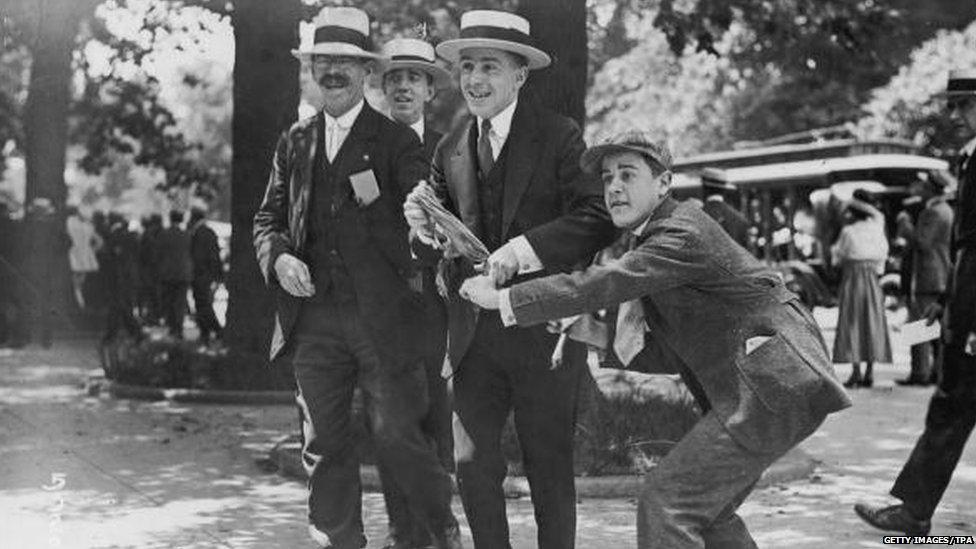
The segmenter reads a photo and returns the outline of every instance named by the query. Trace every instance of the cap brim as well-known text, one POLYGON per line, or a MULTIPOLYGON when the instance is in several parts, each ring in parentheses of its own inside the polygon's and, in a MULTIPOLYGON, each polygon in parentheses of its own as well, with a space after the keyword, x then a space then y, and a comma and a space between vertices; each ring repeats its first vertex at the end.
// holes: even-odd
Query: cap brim
POLYGON ((392 61, 385 58, 380 61, 380 70, 378 72, 381 76, 389 71, 399 69, 415 69, 423 72, 429 75, 433 78, 433 84, 435 88, 440 89, 450 87, 452 82, 450 72, 437 65, 421 61, 392 61))
POLYGON ((593 175, 598 174, 601 170, 602 161, 604 157, 611 154, 627 152, 632 152, 652 159, 665 169, 670 169, 651 155, 645 150, 641 148, 622 144, 601 144, 589 148, 581 155, 579 163, 581 168, 585 173, 593 175))
POLYGON ((482 38, 459 38, 442 42, 436 46, 437 54, 452 63, 457 63, 460 58, 460 54, 463 49, 474 48, 493 48, 518 54, 526 58, 529 70, 534 70, 544 68, 551 64, 551 57, 540 49, 520 43, 500 39, 482 38))
POLYGON ((356 57, 366 59, 383 59, 381 55, 376 53, 365 50, 351 44, 340 42, 321 42, 313 45, 312 48, 291 50, 292 55, 302 61, 306 61, 313 55, 327 55, 356 57))

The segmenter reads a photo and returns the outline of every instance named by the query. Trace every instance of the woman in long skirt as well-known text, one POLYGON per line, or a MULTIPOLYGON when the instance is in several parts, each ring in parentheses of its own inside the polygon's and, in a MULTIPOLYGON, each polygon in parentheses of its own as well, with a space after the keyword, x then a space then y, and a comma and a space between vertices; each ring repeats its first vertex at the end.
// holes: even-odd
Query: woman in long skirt
POLYGON ((847 387, 870 387, 873 383, 873 363, 878 362, 890 363, 892 359, 891 348, 884 308, 884 298, 879 282, 879 276, 883 274, 889 248, 884 226, 884 215, 870 202, 870 195, 859 190, 854 195, 845 212, 849 220, 832 249, 833 263, 842 267, 842 278, 839 291, 839 312, 833 352, 833 363, 852 363, 852 374, 844 384, 847 387), (865 372, 861 375, 860 362, 865 362, 865 372))

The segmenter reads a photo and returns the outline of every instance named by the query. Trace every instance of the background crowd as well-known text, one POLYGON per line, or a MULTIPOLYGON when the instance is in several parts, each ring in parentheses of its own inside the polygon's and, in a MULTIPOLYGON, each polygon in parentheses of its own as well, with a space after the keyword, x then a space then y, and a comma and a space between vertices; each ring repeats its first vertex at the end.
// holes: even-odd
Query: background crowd
POLYGON ((187 219, 183 211, 172 210, 165 219, 159 214, 148 215, 136 223, 117 212, 94 211, 89 217, 73 206, 66 210, 66 222, 62 225, 49 201, 39 198, 31 203, 22 219, 15 219, 4 204, 0 205, 0 345, 18 348, 33 342, 49 348, 54 331, 103 325, 103 343, 123 334, 138 340, 145 336, 144 328, 163 325, 173 338, 184 338, 184 319, 190 310, 188 294, 192 295, 193 311, 201 343, 220 339, 223 330, 214 310, 214 294, 224 279, 225 267, 217 234, 207 223, 205 209, 193 207, 187 219), (58 287, 54 273, 66 263, 71 272, 71 289, 58 287), (36 252, 53 248, 62 252, 49 256, 36 252))

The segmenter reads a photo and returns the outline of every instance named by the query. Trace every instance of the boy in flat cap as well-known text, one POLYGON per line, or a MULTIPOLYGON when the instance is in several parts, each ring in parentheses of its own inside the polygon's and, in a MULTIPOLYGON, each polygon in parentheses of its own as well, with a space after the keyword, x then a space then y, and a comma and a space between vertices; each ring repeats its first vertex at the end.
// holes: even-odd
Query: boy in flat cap
POLYGON ((652 373, 680 373, 705 414, 648 475, 638 498, 638 547, 678 549, 709 547, 756 547, 737 510, 767 467, 815 430, 828 414, 851 405, 832 369, 828 352, 816 323, 797 297, 785 288, 779 276, 737 245, 718 223, 699 208, 670 198, 671 162, 669 151, 641 133, 630 131, 585 152, 580 161, 585 171, 601 173, 606 204, 615 225, 626 230, 630 251, 610 264, 528 281, 500 290, 484 275, 466 280, 460 293, 484 309, 499 309, 505 325, 529 326, 590 311, 618 307, 613 338, 613 353, 624 367, 652 373))

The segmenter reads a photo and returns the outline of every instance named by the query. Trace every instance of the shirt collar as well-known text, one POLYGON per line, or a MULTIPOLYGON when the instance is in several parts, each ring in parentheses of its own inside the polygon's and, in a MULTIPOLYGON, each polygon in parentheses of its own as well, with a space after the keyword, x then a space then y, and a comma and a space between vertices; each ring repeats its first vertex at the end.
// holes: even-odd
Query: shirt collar
MULTIPOLYGON (((508 106, 490 119, 491 123, 491 129, 502 142, 506 139, 511 127, 514 114, 518 101, 517 95, 514 101, 508 106)), ((479 136, 484 119, 478 116, 478 120, 479 136)))
POLYGON ((640 237, 646 228, 650 221, 650 216, 643 221, 640 225, 631 231, 635 236, 640 237))
POLYGON ((425 125, 423 116, 421 116, 416 123, 410 125, 410 128, 414 130, 423 144, 424 141, 425 125))
POLYGON ((323 111, 325 117, 326 127, 332 127, 337 126, 342 129, 346 130, 350 129, 358 116, 364 107, 365 102, 362 98, 357 104, 345 113, 336 118, 323 111))

